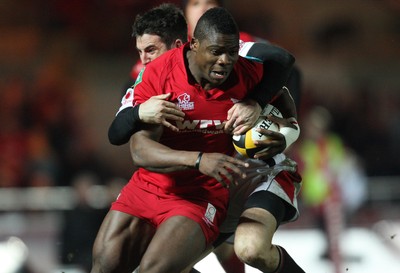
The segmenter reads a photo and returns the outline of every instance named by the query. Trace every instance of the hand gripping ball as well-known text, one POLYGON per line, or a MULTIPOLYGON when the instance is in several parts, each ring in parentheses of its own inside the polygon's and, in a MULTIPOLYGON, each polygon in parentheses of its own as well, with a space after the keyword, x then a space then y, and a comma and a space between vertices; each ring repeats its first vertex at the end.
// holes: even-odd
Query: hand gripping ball
POLYGON ((268 103, 262 111, 258 119, 253 127, 244 134, 240 135, 235 135, 231 138, 233 138, 233 145, 237 152, 244 156, 249 158, 253 158, 256 153, 264 150, 268 148, 262 147, 257 147, 254 143, 255 140, 265 140, 269 137, 263 135, 255 130, 258 128, 262 128, 273 131, 278 132, 280 128, 278 124, 273 122, 266 117, 269 115, 273 115, 279 117, 283 117, 279 110, 275 107, 269 104, 268 103))

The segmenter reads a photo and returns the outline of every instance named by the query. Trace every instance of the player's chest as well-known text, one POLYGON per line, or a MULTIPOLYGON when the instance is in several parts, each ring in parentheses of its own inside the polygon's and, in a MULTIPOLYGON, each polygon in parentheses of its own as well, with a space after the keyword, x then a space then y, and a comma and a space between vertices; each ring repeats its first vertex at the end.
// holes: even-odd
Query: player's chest
POLYGON ((190 120, 226 120, 227 113, 229 109, 230 109, 238 99, 232 98, 229 96, 220 96, 213 98, 208 97, 203 94, 199 93, 197 89, 186 89, 181 91, 171 90, 173 95, 172 100, 185 114, 185 119, 190 120))

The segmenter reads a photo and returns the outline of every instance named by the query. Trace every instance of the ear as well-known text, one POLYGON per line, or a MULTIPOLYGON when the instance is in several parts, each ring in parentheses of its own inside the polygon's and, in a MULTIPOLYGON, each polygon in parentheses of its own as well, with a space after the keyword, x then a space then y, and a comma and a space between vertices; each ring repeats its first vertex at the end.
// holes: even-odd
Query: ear
POLYGON ((184 43, 181 39, 176 39, 174 43, 174 47, 176 48, 180 48, 184 43))
POLYGON ((196 38, 192 38, 190 42, 190 49, 192 50, 196 50, 198 47, 199 46, 198 41, 196 38))

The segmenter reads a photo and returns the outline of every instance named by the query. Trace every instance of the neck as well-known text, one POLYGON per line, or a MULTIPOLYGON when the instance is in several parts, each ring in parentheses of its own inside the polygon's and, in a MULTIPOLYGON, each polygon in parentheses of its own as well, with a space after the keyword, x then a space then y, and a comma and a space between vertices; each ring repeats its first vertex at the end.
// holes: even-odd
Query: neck
POLYGON ((195 59, 194 61, 195 54, 193 51, 189 50, 186 53, 187 66, 188 68, 189 76, 198 84, 205 90, 209 90, 215 88, 209 81, 205 80, 202 76, 199 68, 196 64, 195 59))

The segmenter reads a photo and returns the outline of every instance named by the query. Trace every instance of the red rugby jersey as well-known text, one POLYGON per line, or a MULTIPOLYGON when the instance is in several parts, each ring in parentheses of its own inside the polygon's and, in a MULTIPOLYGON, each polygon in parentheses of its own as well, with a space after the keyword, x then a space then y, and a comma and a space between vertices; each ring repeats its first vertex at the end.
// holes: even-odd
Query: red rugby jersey
MULTIPOLYGON (((213 152, 218 152, 230 155, 234 153, 231 136, 224 133, 222 124, 227 118, 227 113, 234 103, 239 101, 246 97, 247 93, 261 80, 263 72, 263 65, 240 57, 228 79, 218 88, 206 91, 188 76, 184 56, 189 47, 189 43, 179 48, 170 50, 147 65, 136 81, 134 89, 134 101, 139 104, 144 102, 153 96, 168 93, 172 94, 169 100, 177 104, 185 113, 185 121, 175 123, 180 130, 176 133, 166 128, 159 142, 173 149, 179 150, 213 152)), ((182 191, 191 190, 192 186, 207 185, 214 186, 219 183, 210 177, 206 176, 195 170, 178 172, 166 174, 153 173, 141 168, 134 175, 134 180, 155 184, 169 192, 181 193, 182 191)))

